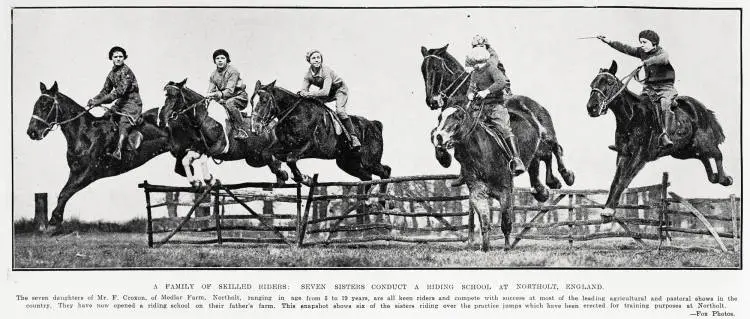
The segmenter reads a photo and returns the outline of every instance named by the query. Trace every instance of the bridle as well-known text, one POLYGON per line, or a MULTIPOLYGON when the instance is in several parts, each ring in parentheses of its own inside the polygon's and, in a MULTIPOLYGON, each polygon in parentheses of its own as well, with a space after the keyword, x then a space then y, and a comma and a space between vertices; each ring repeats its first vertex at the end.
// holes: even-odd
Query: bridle
POLYGON ((53 100, 53 104, 46 116, 43 118, 34 114, 32 114, 31 118, 38 121, 45 123, 46 127, 41 135, 45 135, 53 130, 56 126, 60 126, 68 123, 73 121, 87 113, 96 106, 91 106, 82 111, 71 118, 65 120, 59 121, 60 112, 61 114, 59 99, 58 101, 57 97, 46 93, 42 93, 42 96, 47 97, 53 100), (53 111, 55 111, 54 120, 50 120, 50 117, 53 111))
MULTIPOLYGON (((262 127, 266 128, 275 117, 277 118, 276 126, 280 123, 290 115, 302 101, 304 98, 299 96, 296 102, 287 110, 281 116, 274 116, 274 114, 279 114, 281 111, 276 100, 276 97, 270 92, 264 89, 258 89, 253 93, 253 97, 256 95, 261 96, 261 94, 266 94, 270 96, 270 110, 264 114, 262 118, 260 118, 259 122, 262 127)), ((258 116, 257 110, 255 110, 255 105, 253 105, 253 109, 252 113, 254 116, 258 116)))
MULTIPOLYGON (((180 115, 184 114, 192 110, 194 118, 197 118, 197 114, 196 107, 202 103, 205 104, 206 108, 207 108, 210 101, 208 98, 203 98, 203 99, 179 111, 174 111, 169 115, 169 119, 174 120, 180 115)), ((178 86, 169 84, 164 88, 170 87, 178 90, 180 94, 180 97, 183 103, 183 105, 188 104, 187 98, 185 96, 182 88, 178 86)), ((207 114, 204 117, 205 120, 205 117, 207 114)))
POLYGON ((605 114, 609 104, 623 92, 627 86, 631 79, 635 79, 638 83, 642 82, 638 77, 638 73, 642 66, 639 66, 633 71, 621 79, 618 79, 614 74, 604 71, 600 72, 597 76, 598 77, 603 75, 609 77, 614 78, 615 83, 619 84, 619 87, 609 87, 608 92, 605 92, 597 87, 594 87, 592 82, 590 96, 593 96, 595 93, 600 95, 602 100, 599 104, 598 114, 605 114), (617 91, 611 94, 609 94, 613 91, 617 91))
MULTIPOLYGON (((441 98, 447 100, 451 98, 456 92, 466 81, 471 75, 462 70, 462 73, 457 76, 448 86, 443 89, 443 84, 444 78, 443 74, 439 72, 434 72, 439 74, 438 94, 441 98), (452 89, 449 95, 445 93, 452 89), (460 83, 457 86, 456 83, 460 83), (466 76, 462 75, 466 74, 466 76)), ((449 68, 445 59, 442 57, 435 55, 431 54, 423 56, 425 61, 431 58, 439 60, 441 68, 449 73, 454 76, 457 74, 449 68)))

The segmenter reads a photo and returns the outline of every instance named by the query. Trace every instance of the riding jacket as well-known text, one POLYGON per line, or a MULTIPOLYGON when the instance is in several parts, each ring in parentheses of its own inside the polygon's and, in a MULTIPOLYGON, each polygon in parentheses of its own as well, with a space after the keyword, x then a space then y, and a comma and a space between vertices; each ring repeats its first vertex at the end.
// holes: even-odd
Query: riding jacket
POLYGON ((208 92, 211 93, 219 91, 221 94, 221 100, 227 100, 233 97, 241 94, 245 92, 245 87, 243 83, 238 70, 233 65, 227 65, 223 70, 215 69, 212 73, 209 79, 209 87, 208 92))
POLYGON ((646 77, 644 81, 645 85, 656 84, 673 84, 675 80, 675 71, 669 60, 668 53, 661 47, 657 46, 647 53, 641 48, 636 48, 617 41, 608 41, 607 44, 613 48, 621 52, 640 59, 645 63, 645 71, 646 77))
POLYGON ((499 69, 493 64, 488 63, 482 68, 478 68, 473 71, 470 78, 469 93, 475 94, 480 91, 487 89, 490 93, 487 98, 497 97, 502 98, 504 89, 507 83, 507 79, 499 69))
POLYGON ((139 94, 139 87, 135 75, 127 65, 124 64, 120 66, 114 66, 106 77, 104 85, 100 92, 92 99, 97 101, 97 104, 105 104, 117 100, 115 107, 120 110, 125 109, 124 111, 132 111, 126 113, 134 113, 139 114, 141 110, 142 104, 141 98, 139 94))
POLYGON ((316 91, 310 91, 311 95, 318 98, 325 97, 330 99, 334 99, 337 92, 348 94, 348 89, 343 79, 335 73, 332 69, 325 65, 321 65, 321 66, 317 73, 313 73, 312 66, 308 69, 303 79, 302 91, 308 92, 310 86, 313 85, 319 87, 320 89, 316 91))

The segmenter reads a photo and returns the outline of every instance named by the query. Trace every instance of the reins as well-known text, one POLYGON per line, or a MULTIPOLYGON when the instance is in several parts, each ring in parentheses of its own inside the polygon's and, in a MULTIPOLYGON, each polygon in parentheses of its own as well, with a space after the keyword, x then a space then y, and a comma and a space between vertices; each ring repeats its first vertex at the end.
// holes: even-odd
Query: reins
POLYGON ((46 114, 47 119, 42 118, 34 114, 30 117, 35 120, 39 121, 43 123, 47 126, 43 133, 46 134, 54 130, 55 126, 61 126, 65 124, 69 123, 77 119, 87 113, 92 109, 96 107, 105 107, 101 106, 91 106, 85 109, 74 116, 68 119, 62 121, 58 121, 60 114, 60 105, 58 100, 56 96, 49 95, 49 94, 44 93, 41 95, 50 98, 53 100, 53 105, 49 112, 46 114), (52 111, 55 111, 55 119, 51 122, 49 122, 49 118, 52 111))
POLYGON ((618 96, 626 89, 629 82, 634 78, 637 82, 641 82, 638 76, 638 72, 641 70, 642 66, 639 66, 633 71, 621 79, 619 79, 614 75, 608 72, 602 72, 598 75, 603 75, 610 76, 616 79, 618 83, 622 84, 618 90, 613 94, 609 96, 604 92, 600 89, 596 87, 591 87, 591 95, 597 93, 601 95, 605 100, 602 104, 601 102, 599 113, 603 110, 618 96))
MULTIPOLYGON (((462 70, 462 73, 456 78, 444 89, 442 87, 444 76, 440 73, 440 79, 438 87, 438 94, 446 100, 451 98, 457 91, 466 81, 470 76, 470 74, 462 70), (450 94, 446 95, 445 92, 451 89, 452 87, 453 89, 450 94), (455 85, 462 77, 464 77, 459 84, 455 85)), ((456 75, 447 65, 447 63, 444 58, 436 55, 425 55, 424 60, 431 58, 435 58, 441 61, 441 67, 452 75, 456 75)))

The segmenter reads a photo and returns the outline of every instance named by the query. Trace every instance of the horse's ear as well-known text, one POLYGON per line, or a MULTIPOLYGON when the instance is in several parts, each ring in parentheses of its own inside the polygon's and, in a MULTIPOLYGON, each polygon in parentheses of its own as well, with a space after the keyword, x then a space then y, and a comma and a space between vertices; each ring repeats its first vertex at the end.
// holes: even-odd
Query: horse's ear
POLYGON ((269 84, 268 87, 272 89, 275 87, 276 80, 275 80, 269 84))
POLYGON ((40 83, 40 89, 41 93, 46 93, 47 89, 45 84, 41 82, 40 83))
POLYGON ((257 91, 262 85, 260 81, 261 80, 257 80, 255 86, 255 91, 257 91))
POLYGON ((178 83, 177 82, 177 86, 182 87, 186 84, 187 78, 185 78, 185 79, 178 83))
POLYGON ((618 66, 615 60, 613 60, 611 65, 609 69, 609 72, 614 75, 617 72, 618 66))
POLYGON ((55 81, 53 85, 49 90, 51 93, 56 94, 58 91, 58 85, 56 81, 55 81))
POLYGON ((446 45, 438 49, 437 49, 436 53, 445 53, 447 50, 449 44, 446 44, 446 45))
POLYGON ((427 48, 423 46, 421 48, 421 53, 423 56, 424 58, 427 54, 427 48))

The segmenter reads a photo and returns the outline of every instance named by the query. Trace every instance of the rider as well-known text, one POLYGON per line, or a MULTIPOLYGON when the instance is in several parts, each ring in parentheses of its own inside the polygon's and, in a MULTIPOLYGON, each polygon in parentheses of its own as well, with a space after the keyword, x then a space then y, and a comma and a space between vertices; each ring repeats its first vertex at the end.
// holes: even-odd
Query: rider
MULTIPOLYGON (((128 57, 126 51, 122 47, 114 46, 109 51, 108 56, 114 65, 106 78, 102 90, 94 97, 88 101, 87 106, 92 107, 116 101, 108 112, 121 115, 118 122, 119 132, 119 137, 115 151, 110 155, 120 161, 123 143, 129 132, 139 118, 142 110, 142 103, 136 78, 133 72, 123 61, 128 57)), ((140 145, 139 141, 133 145, 140 145)))
POLYGON ((230 57, 227 51, 223 49, 216 49, 213 54, 213 60, 216 68, 210 76, 207 98, 216 100, 225 107, 229 115, 230 121, 234 129, 233 139, 245 139, 249 136, 243 128, 243 120, 240 111, 246 108, 248 104, 248 96, 243 83, 240 77, 240 73, 234 66, 228 65, 231 61, 230 57))
MULTIPOLYGON (((507 82, 503 92, 507 99, 512 93, 510 87, 510 81, 507 76, 503 63, 499 61, 499 56, 495 50, 488 42, 487 38, 485 36, 477 34, 472 39, 471 43, 472 49, 478 47, 483 47, 489 52, 490 56, 488 63, 492 65, 496 65, 498 70, 500 70, 505 77, 507 82)), ((465 70, 467 73, 471 73, 475 69, 471 60, 467 57, 465 65, 466 65, 465 70)))
MULTIPOLYGON (((674 118, 674 113, 672 110, 673 99, 677 96, 677 92, 674 87, 675 77, 675 71, 670 62, 668 54, 663 48, 659 46, 659 37, 657 33, 651 30, 643 30, 638 35, 640 47, 636 48, 617 41, 608 40, 605 36, 601 35, 596 37, 618 51, 641 59, 643 63, 642 66, 645 70, 645 75, 644 86, 641 95, 641 100, 645 102, 649 101, 660 106, 660 110, 656 109, 657 121, 661 127, 660 143, 663 148, 669 148, 674 144, 667 135, 667 131, 674 118), (663 122, 658 118, 663 114, 663 122)), ((613 146, 609 148, 616 150, 613 146)))
POLYGON ((336 100, 336 113, 348 132, 351 143, 352 150, 358 151, 361 146, 359 139, 357 137, 357 131, 346 111, 346 107, 348 99, 348 89, 343 79, 334 72, 330 67, 322 64, 323 58, 320 51, 314 49, 306 53, 306 59, 310 66, 304 77, 303 82, 302 89, 299 93, 300 96, 316 98, 324 103, 336 100), (318 86, 319 90, 309 91, 311 85, 318 86))
MULTIPOLYGON (((499 137, 504 138, 512 154, 511 163, 511 170, 514 176, 518 176, 525 171, 525 167, 519 156, 517 142, 509 123, 510 116, 507 109, 504 104, 504 97, 503 90, 507 84, 507 79, 497 67, 493 60, 491 60, 489 51, 483 47, 478 46, 472 49, 466 60, 475 66, 470 79, 470 84, 467 96, 471 102, 476 97, 487 99, 487 103, 491 105, 488 115, 489 126, 499 133, 499 137)), ((479 102, 480 106, 484 102, 479 102)))

